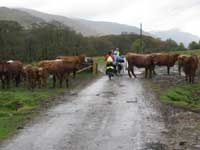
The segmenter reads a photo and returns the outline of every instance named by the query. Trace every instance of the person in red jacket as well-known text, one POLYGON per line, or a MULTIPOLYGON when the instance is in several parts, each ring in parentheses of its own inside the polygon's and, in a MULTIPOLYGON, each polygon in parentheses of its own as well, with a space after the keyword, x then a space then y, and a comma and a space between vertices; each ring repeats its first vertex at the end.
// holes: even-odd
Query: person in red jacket
POLYGON ((106 56, 105 55, 106 67, 106 74, 107 74, 108 69, 112 69, 113 71, 114 67, 113 65, 114 61, 114 56, 110 50, 106 56))
POLYGON ((113 64, 114 60, 114 56, 110 50, 107 55, 105 57, 106 64, 113 64))

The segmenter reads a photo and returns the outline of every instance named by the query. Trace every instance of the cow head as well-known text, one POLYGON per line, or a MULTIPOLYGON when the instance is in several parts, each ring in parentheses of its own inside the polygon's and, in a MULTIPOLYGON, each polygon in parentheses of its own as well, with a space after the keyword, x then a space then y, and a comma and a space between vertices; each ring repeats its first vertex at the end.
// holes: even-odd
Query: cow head
POLYGON ((173 54, 173 58, 175 62, 177 61, 180 54, 173 54))
POLYGON ((81 54, 80 56, 79 54, 79 59, 81 63, 84 63, 86 58, 86 55, 85 54, 81 54))
POLYGON ((172 64, 175 64, 176 60, 177 61, 180 54, 171 54, 172 58, 172 64))

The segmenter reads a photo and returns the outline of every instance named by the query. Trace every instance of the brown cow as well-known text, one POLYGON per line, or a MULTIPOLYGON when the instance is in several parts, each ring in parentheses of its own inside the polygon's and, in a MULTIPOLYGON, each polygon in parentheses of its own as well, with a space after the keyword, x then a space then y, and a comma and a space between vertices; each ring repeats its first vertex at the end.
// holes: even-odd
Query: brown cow
POLYGON ((27 65, 23 65, 22 74, 22 78, 24 82, 25 85, 28 84, 28 72, 27 72, 31 67, 32 69, 32 65, 30 64, 25 64, 27 65))
MULTIPOLYGON (((85 62, 86 55, 84 54, 82 54, 78 56, 60 56, 56 57, 56 59, 60 59, 71 62, 75 63, 77 65, 78 69, 80 69, 82 64, 85 62)), ((78 70, 74 70, 73 75, 74 78, 76 75, 76 71, 78 70)))
POLYGON ((185 57, 189 57, 189 55, 179 55, 178 58, 178 68, 179 76, 181 76, 181 69, 183 66, 183 60, 185 57))
POLYGON ((189 77, 189 82, 192 83, 194 83, 195 74, 198 67, 199 61, 197 55, 193 54, 192 56, 188 57, 184 57, 183 60, 183 70, 185 74, 185 78, 187 82, 189 77))
MULTIPOLYGON (((170 67, 174 66, 176 61, 178 60, 178 56, 181 54, 177 54, 161 53, 153 53, 154 65, 163 66, 167 66, 167 72, 169 76, 170 71, 170 67)), ((154 69, 153 72, 154 70, 154 74, 156 74, 154 69)))
POLYGON ((7 87, 11 86, 10 85, 10 80, 14 79, 15 80, 15 84, 17 88, 18 87, 21 80, 21 76, 23 65, 21 61, 17 61, 9 60, 11 61, 7 61, 2 64, 4 64, 3 67, 3 74, 5 77, 7 87))
POLYGON ((48 77, 48 73, 46 69, 39 67, 33 67, 32 65, 28 64, 29 65, 24 65, 23 68, 23 75, 24 79, 27 84, 28 87, 32 89, 36 87, 38 83, 38 87, 40 88, 41 86, 44 87, 46 86, 46 81, 48 77))
POLYGON ((53 75, 53 87, 55 87, 56 81, 56 77, 60 82, 60 87, 62 87, 62 83, 64 78, 66 78, 66 85, 68 88, 68 78, 70 73, 73 72, 79 68, 76 67, 78 67, 76 63, 75 62, 71 62, 60 59, 55 59, 57 60, 50 60, 40 61, 39 64, 40 67, 47 69, 48 73, 53 75))
POLYGON ((48 73, 47 69, 40 67, 38 67, 37 70, 37 80, 40 88, 41 87, 46 87, 47 77, 48 79, 48 73))
POLYGON ((139 68, 145 68, 145 77, 146 79, 149 73, 149 78, 153 77, 152 76, 152 71, 154 63, 153 62, 153 55, 149 54, 141 54, 131 53, 127 53, 126 55, 126 59, 128 63, 128 71, 129 77, 131 77, 130 70, 131 72, 135 78, 136 76, 134 72, 134 66, 138 67, 139 68))
POLYGON ((27 75, 26 73, 27 76, 26 77, 28 82, 28 86, 30 89, 34 89, 37 85, 37 81, 38 75, 37 77, 38 72, 37 68, 31 67, 29 68, 27 68, 27 75))

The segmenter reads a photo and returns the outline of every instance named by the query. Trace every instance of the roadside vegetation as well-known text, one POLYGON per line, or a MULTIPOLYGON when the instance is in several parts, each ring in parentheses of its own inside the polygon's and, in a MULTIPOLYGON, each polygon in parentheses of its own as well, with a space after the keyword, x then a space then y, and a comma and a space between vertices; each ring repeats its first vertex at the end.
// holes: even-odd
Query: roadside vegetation
POLYGON ((158 95, 159 98, 163 103, 171 105, 185 109, 193 111, 200 112, 200 90, 199 92, 200 86, 200 81, 196 82, 195 84, 191 84, 185 83, 184 79, 180 80, 177 82, 175 78, 174 79, 170 81, 174 83, 170 84, 169 82, 161 81, 157 81, 159 80, 155 79, 152 81, 148 81, 153 89, 158 95), (166 85, 163 85, 164 84, 166 85))
POLYGON ((98 56, 100 57, 95 57, 95 61, 99 64, 105 64, 105 58, 102 56, 98 56))
MULTIPOLYGON (((20 129, 32 118, 38 113, 40 109, 43 109, 49 106, 52 102, 56 100, 57 99, 54 99, 55 96, 60 95, 66 91, 66 89, 64 88, 49 88, 53 85, 52 84, 50 80, 48 83, 48 88, 40 88, 42 89, 37 88, 32 91, 23 86, 23 85, 19 88, 15 88, 14 86, 9 89, 4 90, 0 88, 0 141, 7 138, 15 133, 20 129)), ((87 71, 79 73, 78 72, 76 79, 74 80, 70 79, 70 89, 76 88, 81 85, 85 81, 89 80, 92 76, 91 71, 87 71)))
POLYGON ((166 102, 164 103, 174 104, 175 106, 179 106, 184 108, 193 110, 194 111, 200 111, 200 82, 199 82, 195 84, 181 84, 171 88, 161 93, 160 97, 161 101, 166 102))
POLYGON ((199 56, 200 58, 200 49, 194 49, 196 50, 192 50, 178 51, 174 51, 177 53, 188 55, 195 54, 199 56))
MULTIPOLYGON (((165 103, 173 105, 179 107, 194 111, 196 111, 200 112, 200 79, 200 69, 198 69, 196 73, 196 79, 194 84, 190 84, 185 82, 185 77, 182 76, 180 77, 177 72, 177 74, 172 74, 168 76, 162 75, 155 76, 155 77, 151 82, 150 80, 151 85, 158 95, 161 101, 165 103)), ((196 49, 196 50, 174 51, 177 53, 189 55, 193 54, 197 54, 200 58, 200 49, 196 49)))

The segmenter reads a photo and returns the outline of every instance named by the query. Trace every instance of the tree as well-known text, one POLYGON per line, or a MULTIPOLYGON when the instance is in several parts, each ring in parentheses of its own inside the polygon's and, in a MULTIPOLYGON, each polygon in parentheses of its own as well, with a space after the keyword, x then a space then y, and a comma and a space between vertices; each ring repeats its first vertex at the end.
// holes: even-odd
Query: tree
POLYGON ((189 46, 189 49, 199 49, 200 47, 200 46, 197 42, 193 41, 189 44, 188 48, 189 46))
POLYGON ((186 49, 183 43, 182 42, 178 45, 177 50, 185 50, 186 49))
MULTIPOLYGON (((140 51, 143 47, 141 47, 141 39, 139 39, 135 40, 132 44, 131 49, 135 52, 139 53, 140 51)), ((144 43, 142 40, 142 45, 144 45, 144 43)))
POLYGON ((23 56, 19 54, 23 54, 19 51, 23 51, 24 47, 24 39, 23 30, 22 26, 18 23, 13 21, 6 21, 2 20, 4 21, 0 21, 0 54, 1 52, 0 58, 5 60, 10 59, 15 59, 23 57, 23 56))

